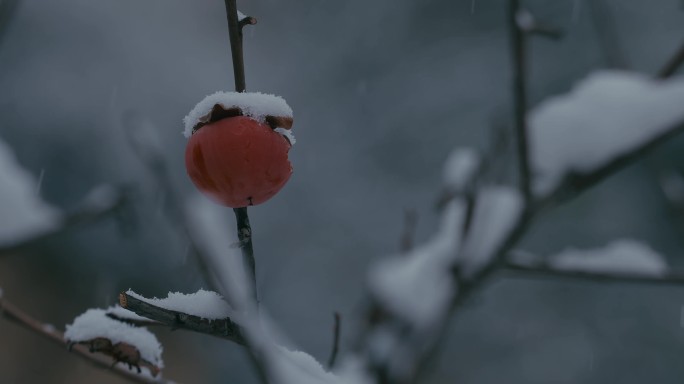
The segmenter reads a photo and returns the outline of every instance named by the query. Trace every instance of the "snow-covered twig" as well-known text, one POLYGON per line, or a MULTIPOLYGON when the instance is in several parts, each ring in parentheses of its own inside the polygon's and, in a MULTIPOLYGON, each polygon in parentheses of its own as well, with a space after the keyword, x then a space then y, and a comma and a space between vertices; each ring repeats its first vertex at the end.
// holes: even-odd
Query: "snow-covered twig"
POLYGON ((123 308, 127 309, 139 315, 158 322, 174 329, 182 329, 210 335, 229 340, 241 345, 245 345, 245 341, 241 327, 229 318, 219 319, 208 319, 178 311, 163 308, 149 303, 133 296, 127 292, 121 292, 119 295, 119 305, 123 308))
MULTIPOLYGON (((6 299, 0 293, 0 314, 5 318, 16 323, 56 344, 62 346, 65 351, 69 343, 65 339, 62 332, 59 331, 52 326, 41 322, 35 319, 6 299)), ((91 353, 86 345, 72 345, 70 351, 72 352, 95 366, 132 382, 150 384, 154 383, 158 384, 173 383, 173 381, 168 381, 161 378, 154 378, 150 376, 143 376, 121 365, 112 365, 112 359, 104 354, 96 353, 91 353)))
POLYGON ((561 183, 556 187, 554 191, 539 201, 539 205, 542 206, 558 204, 574 197, 589 189, 603 180, 634 162, 656 148, 684 131, 684 121, 680 121, 674 125, 664 130, 660 133, 645 141, 638 146, 629 151, 619 154, 603 165, 587 172, 581 172, 577 171, 567 174, 561 183))
POLYGON ((613 282, 636 283, 641 283, 657 285, 684 285, 684 273, 670 273, 660 276, 645 275, 637 273, 617 273, 601 272, 579 271, 566 270, 554 268, 546 265, 538 265, 534 266, 512 261, 508 261, 505 266, 505 270, 522 274, 522 276, 531 276, 551 278, 567 278, 600 282, 613 282))
POLYGON ((547 277, 558 277, 580 279, 601 282, 617 282, 674 285, 684 285, 684 273, 671 270, 667 265, 663 257, 646 245, 634 240, 620 239, 600 248, 582 250, 570 248, 552 256, 542 257, 525 252, 513 251, 507 255, 504 268, 508 271, 534 276, 547 277))

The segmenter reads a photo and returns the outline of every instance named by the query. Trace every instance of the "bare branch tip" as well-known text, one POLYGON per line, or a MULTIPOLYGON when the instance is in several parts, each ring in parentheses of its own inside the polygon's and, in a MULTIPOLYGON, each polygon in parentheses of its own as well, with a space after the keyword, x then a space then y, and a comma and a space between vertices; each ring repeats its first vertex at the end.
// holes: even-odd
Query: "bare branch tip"
POLYGON ((128 304, 127 296, 126 292, 121 292, 119 295, 119 305, 123 308, 127 308, 128 304))

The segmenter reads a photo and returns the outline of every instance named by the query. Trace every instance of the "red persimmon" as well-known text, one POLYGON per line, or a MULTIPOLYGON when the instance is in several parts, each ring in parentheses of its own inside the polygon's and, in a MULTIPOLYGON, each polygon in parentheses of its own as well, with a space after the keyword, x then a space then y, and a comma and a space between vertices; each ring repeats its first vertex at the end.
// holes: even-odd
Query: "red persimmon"
POLYGON ((285 185, 292 173, 292 167, 287 156, 291 145, 285 137, 275 131, 268 125, 245 116, 237 116, 222 119, 203 126, 192 134, 186 147, 185 158, 187 173, 198 189, 221 204, 234 208, 260 204, 270 199, 285 185))

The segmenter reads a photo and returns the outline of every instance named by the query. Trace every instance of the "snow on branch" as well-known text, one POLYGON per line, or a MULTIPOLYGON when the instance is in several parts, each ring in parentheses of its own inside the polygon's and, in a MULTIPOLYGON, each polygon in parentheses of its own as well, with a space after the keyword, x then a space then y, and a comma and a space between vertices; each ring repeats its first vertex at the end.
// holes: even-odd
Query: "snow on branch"
POLYGON ((339 376, 325 370, 323 366, 311 356, 305 352, 293 350, 280 346, 274 345, 269 354, 269 364, 274 384, 353 384, 353 381, 346 380, 339 376))
MULTIPOLYGON (((109 216, 123 207, 127 200, 127 196, 124 191, 108 186, 98 186, 91 191, 74 211, 66 213, 56 213, 49 225, 40 225, 24 233, 20 238, 9 239, 5 242, 0 242, 0 255, 6 255, 15 253, 39 240, 49 237, 58 235, 72 228, 104 218, 109 216)), ((6 223, 0 224, 0 227, 11 225, 12 220, 5 220, 6 223)), ((0 203, 0 214, 2 214, 3 208, 4 203, 0 203)), ((22 222, 22 217, 18 217, 16 222, 22 222)), ((0 186, 1 191, 4 186, 0 186)))
POLYGON ((462 276, 470 277, 489 265, 502 245, 519 221, 523 212, 523 200, 521 196, 515 189, 508 187, 486 187, 478 192, 472 218, 467 235, 459 255, 462 276))
POLYGON ((439 230, 428 242, 412 250, 408 254, 382 260, 370 270, 368 282, 371 293, 386 309, 391 311, 397 316, 420 328, 429 327, 442 316, 456 290, 450 268, 455 262, 461 242, 461 235, 467 207, 463 199, 453 199, 445 209, 439 230))
POLYGON ((133 297, 146 302, 160 308, 184 313, 202 318, 211 320, 224 319, 231 316, 232 310, 221 296, 216 292, 199 289, 196 293, 190 294, 185 294, 178 292, 169 292, 166 298, 159 299, 157 298, 148 299, 130 290, 126 292, 127 296, 133 297))
POLYGON ((152 383, 163 384, 172 382, 164 380, 160 375, 153 377, 149 368, 143 367, 141 374, 122 365, 118 365, 112 366, 112 362, 111 357, 97 352, 83 345, 70 345, 62 333, 53 326, 36 320, 4 297, 0 294, 0 316, 5 318, 41 336, 66 350, 65 346, 70 346, 69 351, 97 367, 126 379, 132 382, 141 383, 152 383))
POLYGON ((578 277, 614 278, 626 280, 631 279, 647 281, 664 280, 673 280, 684 282, 682 278, 672 273, 662 256, 643 243, 629 239, 621 239, 613 242, 602 248, 582 250, 570 248, 551 256, 544 258, 524 253, 513 253, 508 259, 508 269, 533 272, 548 273, 556 275, 565 274, 578 277))
POLYGON ((605 167, 615 160, 633 153, 684 126, 684 79, 655 80, 641 74, 619 71, 602 71, 593 74, 579 84, 569 94, 550 98, 530 113, 531 160, 533 171, 533 190, 539 196, 545 196, 556 190, 567 177, 589 175, 605 167))
POLYGON ((481 166, 481 159, 477 152, 471 148, 455 148, 449 155, 445 163, 443 173, 443 181, 444 185, 447 189, 458 193, 462 192, 470 186, 481 166))
POLYGON ((37 182, 30 174, 19 165, 10 147, 0 140, 0 217, 4 218, 0 223, 0 244, 14 244, 19 240, 32 238, 37 234, 43 233, 53 230, 59 226, 60 215, 57 210, 43 201, 38 195, 37 182))
POLYGON ((92 352, 100 352, 112 356, 116 362, 121 362, 137 368, 140 373, 141 367, 149 369, 155 377, 164 366, 162 358, 162 347, 155 335, 146 329, 115 320, 107 316, 107 311, 102 309, 90 309, 75 318, 72 324, 66 326, 65 339, 70 343, 87 344, 92 352))
POLYGON ((18 164, 11 149, 0 139, 0 217, 9 218, 0 222, 0 252, 10 248, 15 248, 38 237, 46 236, 60 231, 75 224, 101 217, 120 205, 123 198, 121 192, 107 186, 102 186, 94 188, 81 203, 77 211, 65 215, 39 198, 36 179, 18 164))
POLYGON ((282 347, 276 342, 278 333, 277 329, 262 312, 257 310, 249 292, 251 288, 247 278, 244 263, 232 241, 226 234, 230 233, 227 219, 204 196, 197 195, 187 201, 186 206, 190 235, 196 243, 208 271, 212 273, 217 287, 230 304, 235 319, 240 325, 239 331, 244 344, 264 381, 277 384, 288 384, 292 383, 305 384, 352 384, 356 381, 345 381, 340 377, 325 370, 314 358, 303 352, 295 351, 282 347))
POLYGON ((668 267, 663 258, 649 247, 639 242, 632 240, 618 240, 603 248, 586 250, 568 249, 547 259, 549 266, 554 269, 570 271, 627 274, 661 277, 667 273, 668 267))

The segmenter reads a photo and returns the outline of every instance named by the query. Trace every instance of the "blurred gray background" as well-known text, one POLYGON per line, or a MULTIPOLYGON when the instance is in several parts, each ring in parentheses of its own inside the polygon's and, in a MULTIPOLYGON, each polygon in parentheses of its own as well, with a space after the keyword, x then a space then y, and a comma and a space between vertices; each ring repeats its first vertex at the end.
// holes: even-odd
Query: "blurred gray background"
MULTIPOLYGON (((353 318, 361 312, 366 267, 376 259, 397 253, 405 209, 419 212, 418 242, 434 230, 442 162, 454 146, 474 146, 486 152, 493 142, 492 126, 508 127, 510 106, 508 51, 504 0, 392 0, 302 1, 241 0, 239 10, 259 18, 258 26, 245 28, 247 89, 283 95, 294 110, 297 142, 290 155, 295 171, 287 186, 272 200, 251 210, 260 294, 264 307, 298 347, 325 362, 330 349, 333 310, 343 314, 343 351, 353 334, 353 318)), ((179 194, 189 194, 194 188, 185 174, 181 118, 206 94, 233 88, 224 4, 219 0, 21 0, 3 27, 0 43, 0 137, 13 147, 21 164, 36 175, 44 172, 41 194, 49 202, 63 209, 73 208, 92 186, 103 183, 135 185, 135 221, 107 220, 36 245, 23 254, 0 259, 0 283, 5 295, 30 313, 61 328, 87 308, 114 305, 119 291, 131 288, 150 297, 172 291, 191 292, 206 285, 187 252, 187 244, 164 214, 164 196, 129 147, 123 128, 124 116, 135 112, 154 125, 179 194)), ((684 288, 523 279, 500 278, 453 318, 443 355, 433 362, 424 383, 486 384, 491 383, 681 383, 684 376, 684 288)), ((605 0, 599 10, 588 0, 524 1, 535 16, 566 31, 563 41, 534 40, 531 52, 531 102, 564 91, 590 71, 615 65, 653 74, 684 39, 684 12, 680 1, 605 0)), ((535 226, 520 248, 544 255, 570 246, 595 247, 622 236, 643 239, 679 266, 683 243, 680 218, 667 204, 657 184, 661 172, 684 165, 681 137, 565 206, 554 210, 535 226)), ((122 382, 9 322, 0 319, 0 383, 117 383, 122 382)), ((202 335, 159 331, 165 350, 165 377, 187 383, 255 383, 255 378, 240 347, 202 335)), ((499 182, 512 182, 509 152, 499 153, 499 182)))

